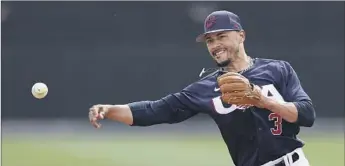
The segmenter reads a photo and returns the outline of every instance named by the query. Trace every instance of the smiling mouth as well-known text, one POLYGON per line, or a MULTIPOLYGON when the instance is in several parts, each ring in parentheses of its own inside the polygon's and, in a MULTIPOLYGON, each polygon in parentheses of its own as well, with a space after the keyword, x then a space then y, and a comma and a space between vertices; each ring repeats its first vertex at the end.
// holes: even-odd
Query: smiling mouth
POLYGON ((217 58, 220 58, 218 57, 227 51, 224 49, 218 49, 214 51, 213 51, 212 55, 217 58))

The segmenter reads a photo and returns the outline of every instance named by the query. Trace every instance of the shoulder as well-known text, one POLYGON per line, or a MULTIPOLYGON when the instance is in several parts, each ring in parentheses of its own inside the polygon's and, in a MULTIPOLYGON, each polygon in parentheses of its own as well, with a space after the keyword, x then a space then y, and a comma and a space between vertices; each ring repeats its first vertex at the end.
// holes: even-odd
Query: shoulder
POLYGON ((278 85, 288 79, 287 77, 289 77, 293 71, 294 71, 289 62, 288 62, 284 60, 274 59, 256 58, 255 60, 255 64, 254 75, 258 73, 264 73, 260 75, 262 76, 262 78, 271 80, 276 84, 278 85))
POLYGON ((215 86, 216 82, 216 80, 219 74, 219 70, 217 70, 205 76, 194 82, 190 84, 182 90, 182 91, 194 93, 202 93, 202 91, 206 88, 212 87, 215 86))
POLYGON ((280 66, 284 65, 290 65, 290 63, 284 60, 275 59, 261 58, 257 58, 255 59, 259 62, 257 63, 271 65, 282 67, 280 66))
POLYGON ((258 65, 259 66, 266 66, 270 68, 274 68, 278 70, 279 71, 291 70, 292 68, 291 64, 288 61, 275 59, 261 58, 256 58, 258 65))

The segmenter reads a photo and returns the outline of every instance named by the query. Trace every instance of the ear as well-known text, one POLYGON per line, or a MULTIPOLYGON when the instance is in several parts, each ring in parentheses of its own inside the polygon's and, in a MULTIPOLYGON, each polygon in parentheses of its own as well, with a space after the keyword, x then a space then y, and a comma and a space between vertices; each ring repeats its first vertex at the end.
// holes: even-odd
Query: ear
POLYGON ((245 39, 246 36, 245 31, 241 30, 239 33, 241 39, 240 40, 241 43, 244 43, 245 39))

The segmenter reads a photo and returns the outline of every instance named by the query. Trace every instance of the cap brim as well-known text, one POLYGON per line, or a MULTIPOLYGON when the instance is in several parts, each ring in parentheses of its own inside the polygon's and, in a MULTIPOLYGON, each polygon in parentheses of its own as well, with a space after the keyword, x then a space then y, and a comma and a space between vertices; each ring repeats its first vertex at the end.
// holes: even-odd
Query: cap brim
POLYGON ((216 29, 218 30, 209 31, 205 33, 201 34, 198 36, 197 35, 196 42, 204 42, 205 40, 206 35, 213 33, 216 33, 226 31, 233 31, 237 29, 216 29))

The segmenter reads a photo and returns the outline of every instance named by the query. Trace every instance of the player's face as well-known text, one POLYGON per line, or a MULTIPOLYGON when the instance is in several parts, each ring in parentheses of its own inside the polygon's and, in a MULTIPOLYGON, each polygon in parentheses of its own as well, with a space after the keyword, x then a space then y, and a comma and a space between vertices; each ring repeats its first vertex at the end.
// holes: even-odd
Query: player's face
POLYGON ((242 31, 227 31, 223 32, 217 32, 209 34, 206 36, 205 41, 209 52, 219 67, 223 67, 228 66, 228 65, 231 61, 235 59, 239 51, 240 44, 243 43, 244 39, 244 32, 242 31))

